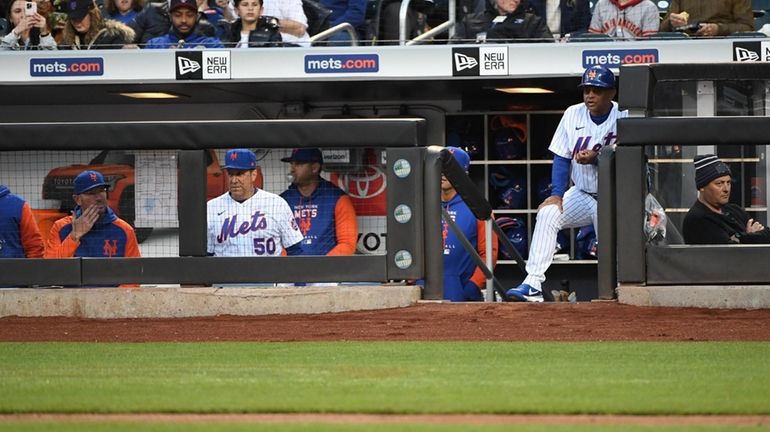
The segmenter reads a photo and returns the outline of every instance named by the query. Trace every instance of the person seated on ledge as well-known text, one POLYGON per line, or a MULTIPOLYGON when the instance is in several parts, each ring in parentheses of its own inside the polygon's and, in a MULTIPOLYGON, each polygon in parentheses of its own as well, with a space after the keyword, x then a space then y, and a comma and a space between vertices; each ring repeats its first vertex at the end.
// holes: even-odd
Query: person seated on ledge
POLYGON ((711 0, 672 0, 669 6, 668 13, 660 25, 660 31, 683 31, 701 37, 725 36, 738 32, 749 32, 754 30, 754 21, 752 9, 752 4, 750 0, 721 0, 717 1, 711 0))
POLYGON ((686 244, 770 244, 770 229, 751 218, 742 208, 729 202, 731 187, 731 172, 728 166, 712 154, 696 156, 694 160, 696 185, 699 191, 698 198, 688 212, 683 223, 683 236, 686 244))
POLYGON ((468 15, 457 25, 454 40, 459 42, 472 40, 481 43, 489 41, 503 43, 515 41, 530 42, 554 42, 553 35, 546 24, 546 20, 541 17, 526 11, 526 0, 488 0, 485 11, 468 15))

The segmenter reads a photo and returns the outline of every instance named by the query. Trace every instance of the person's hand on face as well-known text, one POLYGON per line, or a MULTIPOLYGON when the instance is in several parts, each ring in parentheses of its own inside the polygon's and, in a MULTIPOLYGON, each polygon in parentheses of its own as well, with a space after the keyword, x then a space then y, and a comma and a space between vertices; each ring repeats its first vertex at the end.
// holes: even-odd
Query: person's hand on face
POLYGON ((78 241, 86 234, 90 231, 103 212, 103 208, 99 205, 93 205, 83 210, 79 218, 73 210, 72 215, 72 226, 73 226, 71 234, 73 240, 78 241))

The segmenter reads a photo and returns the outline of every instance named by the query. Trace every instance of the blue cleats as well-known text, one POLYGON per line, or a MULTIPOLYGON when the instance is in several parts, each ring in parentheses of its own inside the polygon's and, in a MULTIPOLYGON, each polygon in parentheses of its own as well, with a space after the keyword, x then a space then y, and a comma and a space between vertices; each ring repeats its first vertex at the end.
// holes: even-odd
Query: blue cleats
POLYGON ((528 284, 522 283, 518 287, 509 289, 506 293, 508 297, 515 301, 526 302, 543 302, 544 300, 543 295, 541 291, 532 287, 528 284))

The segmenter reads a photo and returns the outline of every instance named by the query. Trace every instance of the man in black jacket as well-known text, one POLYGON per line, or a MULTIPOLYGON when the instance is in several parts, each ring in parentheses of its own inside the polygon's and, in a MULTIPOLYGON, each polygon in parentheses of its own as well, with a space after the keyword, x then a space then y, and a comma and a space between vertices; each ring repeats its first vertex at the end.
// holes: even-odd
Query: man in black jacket
POLYGON ((526 12, 526 0, 488 0, 485 11, 466 16, 456 29, 455 39, 465 41, 506 43, 513 40, 527 42, 554 42, 553 36, 544 19, 531 13, 526 12))
POLYGON ((683 235, 686 244, 770 244, 770 229, 751 218, 742 208, 729 202, 731 187, 731 172, 728 166, 712 154, 696 156, 694 160, 696 185, 699 191, 697 200, 688 212, 683 223, 683 235))

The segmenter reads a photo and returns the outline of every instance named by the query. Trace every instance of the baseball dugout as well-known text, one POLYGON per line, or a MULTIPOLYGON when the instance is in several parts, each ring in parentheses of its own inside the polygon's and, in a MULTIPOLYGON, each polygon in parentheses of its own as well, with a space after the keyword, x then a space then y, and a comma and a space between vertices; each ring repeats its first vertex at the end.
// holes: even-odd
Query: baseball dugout
POLYGON ((665 208, 669 224, 680 230, 684 215, 697 197, 692 162, 696 154, 715 153, 729 164, 733 173, 733 189, 730 200, 742 207, 755 219, 767 226, 768 146, 770 131, 770 94, 767 80, 770 75, 770 63, 725 63, 723 64, 638 65, 621 67, 620 106, 630 110, 630 117, 618 122, 619 143, 614 154, 605 156, 607 163, 600 177, 600 239, 610 239, 606 255, 599 255, 599 292, 601 297, 612 297, 617 284, 675 285, 744 284, 768 284, 770 275, 764 264, 770 260, 770 245, 684 245, 669 238, 656 244, 647 242, 642 231, 645 220, 645 197, 649 191, 654 192, 665 208))

